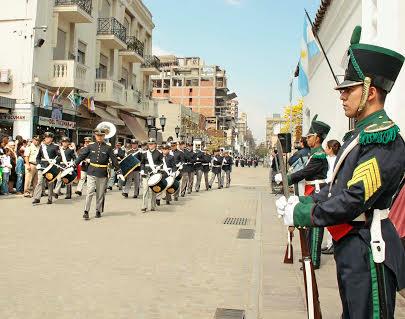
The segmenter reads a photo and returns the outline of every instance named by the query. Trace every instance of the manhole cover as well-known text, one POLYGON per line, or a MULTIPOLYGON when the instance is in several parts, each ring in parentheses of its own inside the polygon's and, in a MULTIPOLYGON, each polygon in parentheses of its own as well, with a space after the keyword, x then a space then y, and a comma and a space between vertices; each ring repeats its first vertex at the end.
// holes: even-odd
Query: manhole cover
POLYGON ((233 309, 217 308, 215 314, 214 319, 246 319, 244 310, 233 309))
POLYGON ((230 225, 244 225, 244 226, 249 224, 250 223, 250 219, 249 218, 235 217, 226 217, 223 223, 223 224, 230 225))
POLYGON ((253 229, 239 229, 237 237, 239 239, 254 239, 255 234, 255 230, 253 229))

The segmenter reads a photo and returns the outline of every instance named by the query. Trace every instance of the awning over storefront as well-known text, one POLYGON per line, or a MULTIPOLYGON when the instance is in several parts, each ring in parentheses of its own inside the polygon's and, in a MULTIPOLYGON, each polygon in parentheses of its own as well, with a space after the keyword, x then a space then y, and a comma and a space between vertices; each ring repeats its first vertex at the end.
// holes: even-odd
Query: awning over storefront
POLYGON ((147 132, 146 134, 144 127, 139 123, 137 118, 131 116, 124 113, 120 113, 120 117, 125 121, 125 123, 135 137, 136 139, 140 140, 144 140, 144 141, 148 139, 147 132))
POLYGON ((125 123, 120 119, 111 114, 104 110, 100 108, 96 107, 94 112, 100 117, 105 121, 113 123, 115 125, 125 125, 125 123))
POLYGON ((0 107, 2 108, 6 108, 10 109, 14 107, 15 105, 16 100, 15 99, 11 99, 6 97, 0 96, 0 107))

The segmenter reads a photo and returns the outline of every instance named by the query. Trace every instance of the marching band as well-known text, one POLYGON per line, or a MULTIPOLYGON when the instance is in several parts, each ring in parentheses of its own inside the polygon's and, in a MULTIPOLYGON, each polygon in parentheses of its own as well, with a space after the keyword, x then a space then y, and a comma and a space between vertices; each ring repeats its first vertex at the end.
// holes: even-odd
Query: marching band
POLYGON ((76 195, 82 196, 84 184, 88 184, 83 219, 90 220, 89 214, 93 197, 96 195, 96 210, 95 217, 99 219, 104 211, 105 197, 106 192, 112 188, 116 180, 124 198, 128 198, 133 186, 133 198, 138 198, 142 189, 142 212, 155 211, 161 204, 161 199, 169 206, 172 200, 177 201, 194 190, 199 193, 203 177, 206 192, 210 190, 216 177, 219 189, 223 188, 225 181, 226 187, 230 187, 232 167, 234 163, 231 153, 218 149, 214 150, 211 157, 207 148, 202 148, 199 144, 193 151, 193 144, 187 144, 183 141, 171 141, 158 146, 156 140, 151 138, 146 142, 141 143, 135 139, 130 140, 130 147, 125 150, 118 142, 114 149, 107 141, 116 134, 116 129, 114 125, 108 122, 101 122, 94 131, 95 142, 91 137, 84 138, 84 146, 77 152, 67 137, 62 138, 59 146, 53 142, 53 134, 49 132, 44 133, 44 139, 37 156, 37 169, 41 171, 35 190, 33 204, 38 204, 47 184, 48 188, 48 204, 52 204, 52 197, 58 198, 62 184, 66 186, 66 199, 71 199, 73 181, 78 180, 76 195), (209 181, 210 170, 213 175, 209 181))

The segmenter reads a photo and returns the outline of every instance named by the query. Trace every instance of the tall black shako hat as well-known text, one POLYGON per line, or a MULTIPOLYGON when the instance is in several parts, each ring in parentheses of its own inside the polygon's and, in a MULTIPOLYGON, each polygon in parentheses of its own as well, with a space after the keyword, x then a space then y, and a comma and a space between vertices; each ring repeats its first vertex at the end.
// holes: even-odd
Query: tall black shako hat
POLYGON ((317 119, 318 115, 315 115, 311 123, 311 126, 307 134, 307 136, 312 134, 316 134, 322 138, 323 139, 325 139, 330 130, 330 126, 327 124, 321 121, 317 121, 317 119))
POLYGON ((388 92, 390 92, 396 80, 404 62, 404 56, 394 51, 383 47, 367 44, 360 43, 361 32, 362 30, 361 26, 356 26, 353 31, 350 43, 350 46, 347 53, 349 59, 345 74, 344 81, 334 89, 339 90, 348 87, 363 84, 368 81, 369 81, 368 85, 378 87, 388 92))

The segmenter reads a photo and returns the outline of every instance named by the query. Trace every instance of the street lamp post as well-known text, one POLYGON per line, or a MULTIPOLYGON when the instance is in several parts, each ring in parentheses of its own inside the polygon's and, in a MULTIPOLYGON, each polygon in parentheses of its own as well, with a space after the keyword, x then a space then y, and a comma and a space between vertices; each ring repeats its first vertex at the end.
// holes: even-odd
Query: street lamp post
POLYGON ((177 137, 178 139, 180 131, 180 127, 177 125, 175 128, 176 139, 177 137))
POLYGON ((163 114, 159 119, 161 127, 162 127, 162 132, 164 132, 164 128, 166 124, 166 119, 167 121, 166 116, 165 118, 163 114))

